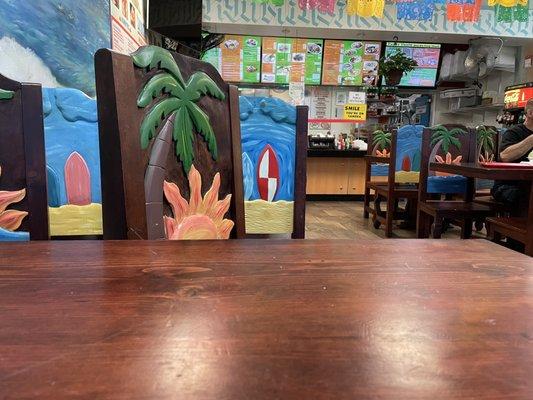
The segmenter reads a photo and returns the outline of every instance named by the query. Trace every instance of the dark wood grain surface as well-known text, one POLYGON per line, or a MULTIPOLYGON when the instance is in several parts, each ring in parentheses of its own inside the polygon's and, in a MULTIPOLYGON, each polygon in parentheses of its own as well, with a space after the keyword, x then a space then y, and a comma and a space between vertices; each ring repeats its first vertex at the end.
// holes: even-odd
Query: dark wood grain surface
POLYGON ((510 399, 533 399, 533 259, 483 240, 278 241, 248 240, 219 242, 122 241, 48 242, 0 245, 0 398, 5 399, 25 398, 48 399, 78 398, 89 399, 510 399))
POLYGON ((474 178, 494 180, 533 180, 533 168, 525 166, 522 168, 488 168, 476 163, 465 163, 460 165, 437 163, 432 162, 430 165, 431 170, 461 175, 474 178))

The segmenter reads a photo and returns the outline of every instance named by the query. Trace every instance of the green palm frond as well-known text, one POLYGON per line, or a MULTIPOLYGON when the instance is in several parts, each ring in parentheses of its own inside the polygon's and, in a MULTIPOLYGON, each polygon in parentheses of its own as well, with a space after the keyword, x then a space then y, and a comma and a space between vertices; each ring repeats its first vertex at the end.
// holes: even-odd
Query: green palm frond
POLYGON ((181 98, 183 96, 184 90, 179 84, 175 77, 168 73, 164 73, 156 75, 149 80, 143 88, 137 100, 137 105, 142 108, 146 107, 151 103, 153 99, 164 93, 168 93, 172 96, 181 98))
POLYGON ((189 80, 186 85, 186 94, 189 100, 194 102, 200 99, 204 95, 208 94, 215 98, 220 100, 224 100, 225 96, 224 94, 217 85, 206 73, 202 72, 198 72, 193 74, 189 80))
POLYGON ((218 154, 216 139, 215 135, 210 123, 208 115, 204 112, 194 103, 188 102, 186 105, 191 117, 193 123, 197 132, 202 135, 202 136, 208 145, 208 148, 214 160, 217 160, 218 154))
POLYGON ((0 90, 0 100, 9 100, 13 98, 14 96, 14 92, 12 91, 1 89, 0 90))
POLYGON ((486 128, 485 126, 478 126, 476 130, 477 132, 477 142, 481 149, 488 152, 493 152, 495 146, 494 137, 498 133, 494 129, 490 128, 486 128))
POLYGON ((150 69, 157 68, 163 69, 171 73, 177 80, 181 86, 184 86, 184 81, 180 70, 172 54, 167 50, 157 46, 143 46, 131 55, 134 63, 137 67, 150 69))
POLYGON ((194 159, 194 152, 193 145, 194 141, 193 124, 187 108, 182 106, 177 112, 174 124, 173 138, 176 143, 176 154, 183 164, 184 170, 188 174, 192 166, 194 159))
POLYGON ((140 128, 141 140, 141 148, 146 149, 150 141, 154 136, 158 127, 162 124, 162 120, 181 108, 183 101, 177 98, 170 97, 163 100, 156 104, 148 113, 144 118, 140 128))

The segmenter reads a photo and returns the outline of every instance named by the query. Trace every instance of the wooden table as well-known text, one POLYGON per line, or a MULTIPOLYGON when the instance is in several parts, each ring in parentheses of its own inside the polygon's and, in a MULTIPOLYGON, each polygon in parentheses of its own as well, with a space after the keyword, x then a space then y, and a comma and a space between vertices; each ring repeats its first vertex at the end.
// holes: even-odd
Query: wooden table
MULTIPOLYGON (((460 165, 437 163, 430 163, 430 169, 432 170, 465 176, 471 179, 475 178, 493 180, 528 181, 530 182, 529 206, 525 223, 525 227, 527 240, 525 244, 525 253, 533 257, 533 168, 525 166, 522 168, 488 168, 478 164, 472 163, 468 163, 460 165)), ((506 220, 509 225, 515 224, 516 218, 507 218, 506 220)), ((466 199, 472 201, 474 191, 469 189, 468 193, 470 197, 466 199)), ((473 187, 473 182, 469 182, 469 186, 473 187)), ((499 219, 504 221, 504 218, 499 219)))
POLYGON ((0 399, 219 399, 533 399, 533 259, 483 240, 378 240, 374 241, 273 241, 179 242, 49 242, 0 245, 0 399))

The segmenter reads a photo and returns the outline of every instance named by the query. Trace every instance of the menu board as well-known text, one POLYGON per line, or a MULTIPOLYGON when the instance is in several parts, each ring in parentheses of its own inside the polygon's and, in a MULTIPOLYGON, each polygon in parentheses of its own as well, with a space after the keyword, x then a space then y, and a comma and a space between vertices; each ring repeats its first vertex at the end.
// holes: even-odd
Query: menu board
POLYGON ((413 43, 391 42, 387 42, 385 51, 385 55, 388 56, 400 51, 409 57, 417 61, 418 65, 414 70, 404 74, 398 86, 429 87, 433 87, 436 85, 437 73, 440 57, 441 44, 435 44, 413 43))
POLYGON ((233 82, 260 83, 260 72, 261 38, 256 36, 244 36, 226 35, 224 41, 217 47, 206 52, 202 58, 203 60, 212 64, 219 72, 225 81, 233 82))
POLYGON ((324 47, 324 56, 322 80, 323 85, 359 86, 363 85, 368 86, 377 84, 378 78, 378 64, 381 51, 381 42, 375 42, 346 41, 334 40, 326 40, 324 47))
POLYGON ((262 64, 261 83, 270 83, 287 84, 291 82, 301 82, 312 85, 319 85, 320 81, 322 65, 322 60, 323 40, 316 39, 276 38, 269 37, 263 38, 262 45, 262 64))

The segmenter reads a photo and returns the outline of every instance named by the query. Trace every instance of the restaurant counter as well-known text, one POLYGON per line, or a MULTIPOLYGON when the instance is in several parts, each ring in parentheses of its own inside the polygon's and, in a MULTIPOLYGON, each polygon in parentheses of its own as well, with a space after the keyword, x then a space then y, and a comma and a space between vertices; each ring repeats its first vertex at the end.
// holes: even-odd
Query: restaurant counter
POLYGON ((351 199, 355 196, 360 199, 364 195, 365 175, 365 166, 364 157, 367 151, 356 150, 314 149, 308 149, 307 156, 307 194, 313 198, 318 197, 328 197, 337 198, 339 195, 342 198, 351 199))

